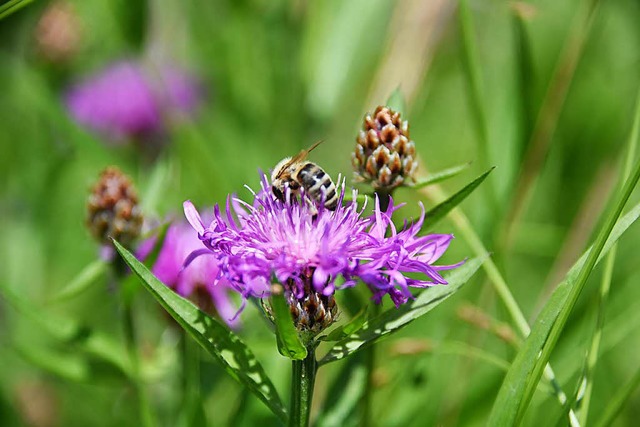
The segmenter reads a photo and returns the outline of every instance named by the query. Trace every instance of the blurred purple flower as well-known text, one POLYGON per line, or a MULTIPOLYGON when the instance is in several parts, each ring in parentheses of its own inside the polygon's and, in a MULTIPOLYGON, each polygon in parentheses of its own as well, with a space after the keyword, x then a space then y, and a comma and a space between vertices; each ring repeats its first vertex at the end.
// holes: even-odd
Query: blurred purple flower
POLYGON ((185 215, 208 250, 208 256, 213 255, 220 267, 215 281, 228 281, 244 298, 268 296, 273 278, 284 285, 286 292, 298 299, 308 292, 317 292, 327 296, 332 295, 337 288, 353 287, 359 278, 372 291, 374 301, 379 303, 387 293, 397 306, 412 298, 409 287, 424 287, 447 283, 438 271, 455 268, 461 264, 441 266, 433 265, 447 249, 453 236, 448 234, 418 235, 424 220, 424 208, 418 221, 398 231, 391 220, 392 213, 399 208, 391 203, 386 211, 382 211, 376 198, 373 216, 363 217, 364 208, 358 209, 356 202, 342 206, 345 189, 344 181, 341 186, 338 207, 333 211, 293 199, 284 203, 273 197, 268 179, 263 175, 261 182, 262 190, 254 196, 253 206, 232 196, 227 200, 226 211, 222 214, 219 205, 214 206, 214 220, 208 224, 203 221, 189 200, 184 203, 185 215), (418 273, 407 278, 406 273, 418 273), (336 282, 340 276, 344 282, 336 282))
MULTIPOLYGON (((202 248, 201 243, 189 225, 185 222, 177 222, 170 225, 157 258, 151 270, 156 277, 183 297, 192 299, 203 308, 213 308, 218 315, 230 326, 237 326, 237 320, 233 319, 237 309, 230 297, 230 284, 223 280, 213 280, 219 273, 219 268, 215 258, 211 256, 201 256, 191 262, 185 267, 185 262, 192 252, 202 248)), ((149 239, 142 244, 137 253, 138 259, 146 259, 155 244, 155 239, 149 239)))
POLYGON ((145 138, 161 135, 165 129, 164 119, 168 116, 192 113, 201 100, 201 87, 193 77, 173 66, 161 66, 147 69, 140 63, 132 61, 122 61, 114 64, 72 87, 66 95, 66 105, 71 114, 77 122, 96 132, 106 136, 114 142, 124 142, 129 138, 145 138))

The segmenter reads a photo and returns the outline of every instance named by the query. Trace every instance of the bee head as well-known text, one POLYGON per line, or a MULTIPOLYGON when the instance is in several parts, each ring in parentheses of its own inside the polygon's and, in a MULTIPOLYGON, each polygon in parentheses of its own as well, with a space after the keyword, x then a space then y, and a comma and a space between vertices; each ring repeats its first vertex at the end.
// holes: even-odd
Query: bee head
POLYGON ((291 159, 291 157, 286 157, 276 164, 272 171, 271 176, 271 180, 275 185, 275 183, 278 179, 284 172, 285 167, 290 163, 291 159))
POLYGON ((284 195, 283 193, 278 186, 274 185, 273 184, 272 189, 273 193, 279 200, 284 201, 284 195))

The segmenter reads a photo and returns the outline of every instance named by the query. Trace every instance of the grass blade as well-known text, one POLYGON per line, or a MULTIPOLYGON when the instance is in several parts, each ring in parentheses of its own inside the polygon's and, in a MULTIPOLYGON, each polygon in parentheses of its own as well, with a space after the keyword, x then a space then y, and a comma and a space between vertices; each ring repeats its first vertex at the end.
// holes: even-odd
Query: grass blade
POLYGON ((640 386, 640 369, 638 369, 630 381, 620 388, 618 392, 613 397, 605 409, 604 413, 595 425, 598 427, 606 427, 612 424, 616 417, 618 415, 632 395, 640 386))
POLYGON ((454 208, 467 198, 466 197, 472 193, 486 178, 496 167, 492 167, 460 190, 444 201, 431 209, 426 214, 425 232, 430 229, 450 212, 454 208))
POLYGON ((86 266, 73 280, 52 298, 52 302, 58 302, 74 298, 92 287, 96 281, 106 273, 109 267, 108 263, 100 259, 94 261, 86 266))
MULTIPOLYGON (((583 377, 583 381, 585 385, 583 394, 576 397, 577 405, 581 408, 580 415, 580 420, 582 425, 586 425, 588 417, 591 395, 593 388, 593 379, 598 359, 603 328, 605 321, 605 307, 608 300, 616 255, 616 245, 614 245, 609 254, 606 262, 601 283, 597 315, 596 327, 593 333, 591 341, 591 345, 588 352, 585 371, 583 377)), ((640 133, 640 90, 636 98, 636 105, 632 128, 629 136, 623 179, 627 179, 630 173, 632 168, 638 142, 638 137, 640 133)))
POLYGON ((355 352, 367 347, 382 337, 398 330, 427 313, 460 289, 466 283, 482 264, 487 256, 467 261, 464 265, 454 270, 445 277, 449 285, 438 286, 427 289, 420 293, 415 299, 399 308, 392 308, 366 322, 361 329, 336 344, 325 356, 320 362, 322 364, 327 363, 347 357, 355 352))
POLYGON ((398 86, 390 95, 386 102, 386 106, 395 111, 403 115, 406 115, 406 104, 405 99, 399 86, 398 86))
POLYGON ((350 358, 346 362, 336 377, 331 387, 327 390, 325 403, 315 424, 319 427, 331 427, 356 426, 360 424, 359 407, 362 398, 365 394, 365 390, 367 385, 367 370, 360 354, 350 358))
POLYGON ((453 177, 457 175, 468 168, 472 164, 469 162, 464 164, 452 167, 429 175, 423 178, 416 181, 416 183, 410 186, 411 188, 418 189, 431 185, 439 183, 453 177))
POLYGON ((144 286, 181 326, 225 368, 226 372, 246 387, 268 406, 281 420, 286 421, 287 415, 281 400, 274 386, 262 367, 250 350, 239 337, 216 320, 200 310, 190 302, 177 294, 166 286, 152 274, 149 270, 118 242, 114 241, 114 245, 124 260, 139 278, 144 286))
POLYGON ((616 221, 640 177, 640 162, 637 162, 632 176, 626 183, 606 221, 602 227, 592 248, 587 251, 573 267, 551 297, 540 314, 521 350, 517 355, 500 389, 489 419, 489 425, 514 425, 520 422, 540 379, 543 370, 577 299, 600 256, 606 254, 619 237, 637 218, 640 213, 640 204, 616 223, 616 221))
POLYGON ((11 0, 6 3, 1 5, 0 6, 0 20, 5 18, 24 7, 34 0, 11 0))

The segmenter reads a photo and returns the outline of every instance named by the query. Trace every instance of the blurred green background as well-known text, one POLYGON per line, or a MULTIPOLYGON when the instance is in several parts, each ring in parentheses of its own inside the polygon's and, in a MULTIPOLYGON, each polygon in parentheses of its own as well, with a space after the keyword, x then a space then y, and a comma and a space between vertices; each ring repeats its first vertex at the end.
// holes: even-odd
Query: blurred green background
MULTIPOLYGON (((421 160, 421 175, 472 161, 468 171, 442 184, 449 195, 491 166, 498 166, 486 183, 461 206, 499 265, 523 312, 533 320, 553 287, 587 246, 618 180, 640 79, 640 5, 636 0, 502 2, 479 0, 468 2, 474 28, 465 34, 457 1, 389 0, 73 1, 64 2, 74 17, 64 24, 80 34, 70 53, 61 59, 48 55, 41 39, 41 18, 59 2, 36 1, 0 21, 0 290, 0 425, 67 426, 138 425, 133 392, 117 361, 123 355, 115 294, 105 278, 74 300, 53 304, 49 300, 97 257, 98 247, 84 226, 87 192, 101 170, 114 163, 130 175, 139 189, 146 218, 181 217, 181 203, 188 198, 201 206, 223 203, 229 192, 249 197, 243 186, 258 187, 258 169, 268 171, 276 162, 322 138, 326 142, 311 155, 330 175, 351 177, 350 155, 363 115, 385 101, 398 86, 406 99, 406 112, 421 160), (116 145, 74 123, 64 106, 64 94, 71 84, 113 62, 129 59, 172 61, 200 78, 207 95, 194 118, 169 122, 166 146, 152 159, 135 143, 116 145)), ((461 310, 472 304, 505 325, 510 319, 480 272, 472 284, 426 317, 381 344, 374 396, 374 418, 382 426, 484 425, 514 349, 495 334, 461 318, 461 310), (418 351, 402 351, 417 343, 418 351)), ((636 226, 623 238, 617 256, 590 416, 596 420, 611 396, 640 366, 640 274, 637 270, 637 241, 640 231, 636 226)), ((151 296, 141 293, 136 301, 138 323, 142 325, 144 372, 160 425, 177 425, 182 409, 178 335, 151 296)), ((204 356, 199 379, 208 425, 268 425, 275 422, 265 407, 204 356)), ((551 360, 564 390, 574 393, 595 322, 600 266, 587 286, 551 360)), ((245 311, 241 331, 286 397, 289 365, 276 351, 274 340, 253 309, 245 311)), ((554 425, 561 417, 561 407, 542 385, 524 421, 530 425, 554 425)), ((320 411, 332 380, 345 361, 321 369, 316 386, 315 413, 320 411)), ((405 188, 396 197, 408 205, 399 212, 409 218, 419 214, 418 200, 433 207, 434 201, 405 188)), ((640 415, 640 395, 636 392, 615 425, 632 425, 640 415)), ((444 261, 454 261, 473 254, 459 234, 444 261)), ((437 231, 456 233, 455 227, 444 220, 437 231)))

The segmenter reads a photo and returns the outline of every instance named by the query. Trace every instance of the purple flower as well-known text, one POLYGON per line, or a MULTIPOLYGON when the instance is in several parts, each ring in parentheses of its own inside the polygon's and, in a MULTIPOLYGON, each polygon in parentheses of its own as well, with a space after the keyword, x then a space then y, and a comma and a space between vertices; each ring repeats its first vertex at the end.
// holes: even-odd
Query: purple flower
MULTIPOLYGON (((151 270, 156 277, 183 297, 195 299, 201 306, 213 308, 220 317, 231 326, 237 326, 237 321, 233 318, 237 310, 230 297, 230 284, 224 280, 214 280, 219 274, 219 268, 215 258, 211 256, 201 256, 189 263, 187 259, 192 252, 202 248, 201 243, 189 225, 185 222, 178 222, 172 224, 167 231, 162 247, 151 270), (186 260, 188 265, 184 266, 186 260)), ((147 257, 155 243, 155 239, 149 239, 142 244, 137 254, 138 259, 143 259, 147 257)))
POLYGON ((162 66, 146 68, 140 63, 132 61, 123 61, 114 64, 71 88, 66 96, 66 105, 71 114, 77 122, 96 132, 106 136, 114 142, 123 142, 130 138, 147 138, 162 134, 165 129, 164 119, 168 116, 183 113, 191 113, 199 103, 201 96, 199 84, 190 76, 173 66, 162 66))
POLYGON ((411 298, 410 287, 423 287, 447 283, 439 272, 459 265, 433 266, 446 250, 453 236, 448 234, 418 235, 424 220, 424 210, 416 222, 398 231, 391 220, 392 213, 399 208, 391 203, 386 211, 382 212, 376 198, 374 213, 367 217, 363 216, 364 207, 360 210, 355 202, 342 206, 345 189, 344 181, 341 186, 338 207, 333 211, 291 198, 286 202, 279 201, 272 194, 267 179, 263 174, 260 193, 254 195, 254 203, 250 204, 234 197, 228 198, 224 213, 215 205, 213 222, 205 223, 189 200, 184 203, 185 215, 210 254, 217 260, 220 269, 214 281, 227 281, 246 298, 267 296, 274 279, 284 285, 287 292, 299 300, 307 292, 315 292, 326 296, 333 295, 336 289, 355 286, 359 279, 369 287, 377 304, 387 293, 397 306, 411 298))

